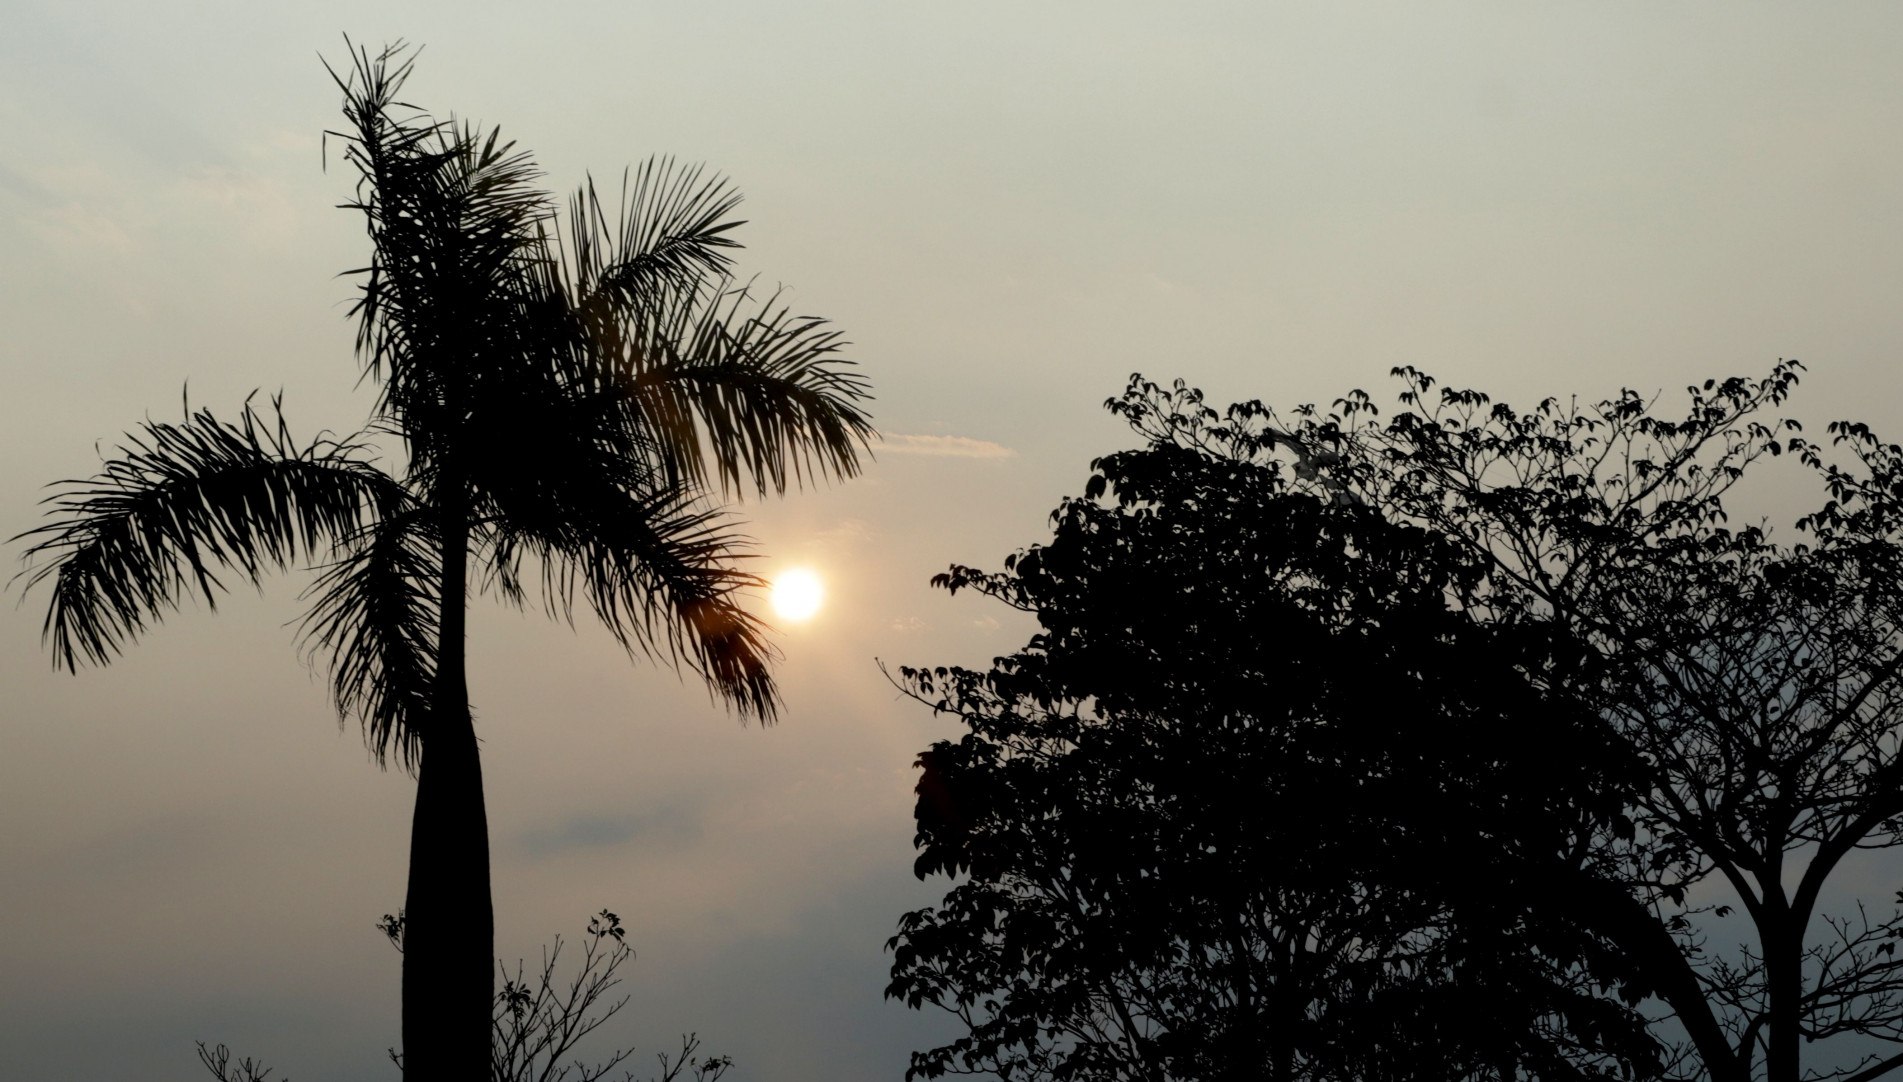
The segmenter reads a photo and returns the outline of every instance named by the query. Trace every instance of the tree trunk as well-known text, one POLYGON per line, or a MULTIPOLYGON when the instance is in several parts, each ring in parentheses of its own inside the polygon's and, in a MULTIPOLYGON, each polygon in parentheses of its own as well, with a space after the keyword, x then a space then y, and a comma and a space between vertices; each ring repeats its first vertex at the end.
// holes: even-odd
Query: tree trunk
POLYGON ((494 982, 493 916, 485 806, 479 752, 469 708, 464 656, 468 522, 458 506, 443 510, 443 583, 436 691, 427 727, 423 730, 407 887, 402 980, 402 1034, 405 1082, 489 1082, 494 982))
POLYGON ((1543 896, 1568 916, 1614 943, 1637 967, 1651 985, 1649 992, 1671 1006, 1692 1044, 1705 1077, 1716 1082, 1752 1082, 1746 1055, 1733 1050, 1696 974, 1655 912, 1631 896, 1625 889, 1582 870, 1551 870, 1541 887, 1543 896))
POLYGON ((1767 898, 1767 918, 1762 925, 1761 940, 1769 1013, 1766 1035, 1765 1082, 1798 1082, 1801 1077, 1800 1058, 1800 1017, 1803 986, 1801 929, 1794 930, 1796 919, 1779 897, 1767 898))

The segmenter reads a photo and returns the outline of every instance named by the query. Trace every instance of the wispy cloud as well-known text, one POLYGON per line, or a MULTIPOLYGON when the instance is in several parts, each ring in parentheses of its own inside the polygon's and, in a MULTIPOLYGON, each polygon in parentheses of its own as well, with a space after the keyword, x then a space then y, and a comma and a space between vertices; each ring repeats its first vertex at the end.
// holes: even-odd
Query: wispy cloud
POLYGON ((54 202, 52 194, 44 187, 20 173, 8 168, 4 163, 0 163, 0 191, 6 191, 27 200, 41 204, 50 204, 54 202))
POLYGON ((133 239, 118 220, 85 204, 75 202, 27 216, 26 223, 46 244, 57 249, 91 252, 106 251, 121 255, 130 254, 135 246, 133 239))
POLYGON ((844 553, 859 549, 874 534, 863 519, 849 518, 841 520, 833 526, 819 531, 813 535, 811 543, 813 547, 830 551, 844 553))
POLYGON ((891 433, 884 436, 880 451, 891 454, 983 459, 998 459, 1016 457, 1016 451, 995 442, 960 436, 891 433))
POLYGON ((584 814, 571 816, 519 834, 516 839, 518 846, 532 857, 545 857, 568 851, 620 847, 632 844, 647 844, 673 848, 696 841, 702 832, 698 809, 676 802, 666 804, 648 814, 584 814))
POLYGON ((196 171, 180 182, 179 191, 197 213, 213 215, 228 230, 233 230, 251 244, 262 247, 277 247, 291 244, 295 239, 302 215, 281 181, 268 174, 222 168, 204 168, 196 171))

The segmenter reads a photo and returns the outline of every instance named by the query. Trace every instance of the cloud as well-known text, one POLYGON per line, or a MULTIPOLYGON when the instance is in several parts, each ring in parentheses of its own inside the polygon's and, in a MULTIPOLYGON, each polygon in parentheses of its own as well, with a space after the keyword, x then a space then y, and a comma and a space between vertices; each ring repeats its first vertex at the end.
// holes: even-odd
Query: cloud
POLYGON ((28 227, 38 234, 49 246, 63 250, 109 251, 120 254, 129 254, 135 246, 131 237, 118 221, 83 204, 75 202, 29 216, 26 220, 28 227))
MULTIPOLYGON (((279 128, 260 138, 254 139, 244 145, 244 150, 253 157, 273 157, 283 155, 307 155, 313 150, 322 150, 326 141, 305 131, 289 128, 279 128)), ((333 148, 339 144, 333 140, 327 140, 333 148)))
POLYGON ((881 451, 892 454, 981 459, 998 459, 1016 457, 1017 451, 994 442, 955 435, 893 434, 884 435, 881 451))
POLYGON ((833 526, 820 531, 812 536, 811 545, 816 548, 842 552, 854 550, 873 535, 865 520, 854 518, 842 519, 833 526))
POLYGON ((1185 294, 1189 292, 1188 287, 1152 272, 1144 275, 1144 279, 1151 288, 1158 292, 1166 295, 1185 294))
POLYGON ((649 814, 583 814, 566 817, 557 822, 523 832, 515 839, 520 849, 533 857, 545 857, 568 851, 620 847, 631 844, 646 843, 668 848, 677 848, 692 842, 701 835, 701 827, 696 810, 678 803, 670 803, 649 814))
POLYGON ((23 199, 40 204, 51 204, 55 199, 44 187, 25 176, 7 167, 4 163, 0 163, 0 191, 7 191, 23 199))
POLYGON ((282 183, 271 176, 223 168, 199 169, 178 184, 180 192, 197 213, 211 217, 223 230, 234 231, 250 244, 261 247, 278 247, 291 243, 295 238, 302 215, 282 183))

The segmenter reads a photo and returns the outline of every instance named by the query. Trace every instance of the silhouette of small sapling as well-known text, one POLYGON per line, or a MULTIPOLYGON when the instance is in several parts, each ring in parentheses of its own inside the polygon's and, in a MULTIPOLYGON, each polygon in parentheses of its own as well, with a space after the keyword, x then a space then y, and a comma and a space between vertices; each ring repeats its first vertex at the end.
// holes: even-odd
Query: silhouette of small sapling
MULTIPOLYGON (((629 998, 607 999, 624 978, 622 968, 635 960, 618 915, 605 909, 590 918, 581 941, 582 957, 571 975, 560 974, 564 941, 558 936, 544 950, 540 967, 532 972, 519 960, 513 972, 500 959, 496 962, 502 984, 493 1003, 490 1082, 601 1082, 632 1055, 634 1049, 616 1049, 594 1063, 571 1057, 578 1044, 623 1010, 629 998)), ((644 1082, 716 1082, 733 1066, 730 1056, 704 1054, 697 1033, 683 1034, 678 1052, 657 1054, 659 1072, 644 1082)), ((221 1082, 289 1082, 288 1078, 273 1078, 271 1069, 249 1058, 234 1062, 224 1044, 211 1048, 201 1041, 196 1047, 202 1064, 221 1082)), ((404 915, 400 912, 383 916, 375 925, 400 953, 403 949, 404 915)), ((634 1071, 624 1068, 615 1082, 637 1082, 634 1071)), ((388 1058, 401 1069, 403 1055, 392 1048, 388 1058)))

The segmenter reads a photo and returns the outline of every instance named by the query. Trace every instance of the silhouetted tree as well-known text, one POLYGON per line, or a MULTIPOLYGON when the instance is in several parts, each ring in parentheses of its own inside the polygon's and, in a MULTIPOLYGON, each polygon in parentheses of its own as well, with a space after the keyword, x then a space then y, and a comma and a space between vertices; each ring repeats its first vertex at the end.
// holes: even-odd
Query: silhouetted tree
MULTIPOLYGON (((1038 613, 1046 631, 989 672, 908 672, 917 694, 964 717, 972 735, 926 753, 919 811, 921 871, 969 871, 942 908, 909 915, 898 938, 893 993, 954 1009, 972 1026, 968 1038, 915 1059, 915 1074, 984 1066, 1028 1077, 1090 1069, 1118 1048, 1120 1077, 1216 1077, 1170 1056, 1181 1019, 1221 1034, 1183 985, 1235 1013, 1245 1003, 1210 952, 1248 953, 1214 936, 1258 902, 1192 906, 1232 874, 1242 890, 1285 890, 1313 865, 1286 856, 1342 836, 1379 861, 1375 871, 1336 856, 1323 875, 1356 890, 1330 919, 1415 923, 1407 899, 1446 903, 1429 930, 1443 952, 1418 965, 1404 951, 1421 940, 1347 933, 1371 957, 1399 958, 1430 1009, 1368 1030, 1391 1042, 1351 1072, 1566 1076, 1581 1068, 1649 1066, 1604 990, 1655 1007, 1667 1078, 1874 1080, 1903 1065, 1903 918, 1854 898, 1826 914, 1826 890, 1854 851, 1896 846, 1903 804, 1903 450, 1856 423, 1833 423, 1825 446, 1769 415, 1793 390, 1802 366, 1782 361, 1769 376, 1693 386, 1683 415, 1664 415, 1634 391, 1594 405, 1550 399, 1522 412, 1403 368, 1399 412, 1385 421, 1363 392, 1283 416, 1255 401, 1212 411, 1195 391, 1140 380, 1109 405, 1152 441, 1149 450, 1104 460, 1084 499, 1060 508, 1056 538, 996 577, 955 568, 945 585, 971 585, 1038 613), (1456 1055, 1397 1059, 1474 954, 1473 926, 1541 929, 1532 964, 1507 950, 1508 996, 1535 994, 1503 1030, 1544 1037, 1488 1062, 1457 1024, 1429 1027, 1456 1055), (1781 454, 1819 482, 1824 500, 1779 543, 1766 525, 1730 527, 1724 500, 1748 471, 1781 454), (1228 840, 1182 809, 1215 803, 1212 791, 1279 812, 1228 840), (1385 609, 1411 585, 1452 623, 1433 646, 1385 609), (1283 567, 1326 585, 1304 620, 1262 609, 1303 596, 1276 578, 1283 567), (1447 778, 1413 802, 1382 792, 1407 773, 1388 759, 1447 778), (1467 892, 1388 857, 1425 843, 1467 892), (1451 695, 1449 655, 1491 694, 1511 685, 1516 701, 1451 695), (1211 528, 1264 507, 1288 537, 1211 528), (1265 717, 1309 741, 1251 752, 1265 717), (1370 824, 1329 791, 1377 793, 1370 824), (1396 563, 1376 538, 1423 537, 1396 563), (1216 558, 1263 566, 1228 579, 1208 567, 1216 558), (1411 745, 1407 715, 1447 735, 1411 745), (1127 905, 1133 888, 1168 898, 1170 905, 1127 905), (1325 641, 1316 623, 1371 629, 1325 641), (1321 509, 1292 512, 1279 483, 1321 509), (1246 866, 1249 844, 1285 858, 1246 866), (1332 725, 1361 738, 1316 745, 1332 725), (1488 824, 1488 792, 1511 814, 1488 824), (1250 788, 1302 796, 1279 806, 1250 788), (1333 685, 1289 677, 1334 671, 1333 685), (1423 584, 1404 569, 1443 568, 1423 584), (1346 542, 1334 521, 1361 523, 1346 542)), ((1302 990, 1311 1015, 1280 1030, 1315 1040, 1338 1001, 1302 990)))
POLYGON ((1826 911, 1827 892, 1853 852, 1897 846, 1903 803, 1903 451, 1855 422, 1832 423, 1823 445, 1770 414, 1788 400, 1802 367, 1789 360, 1762 379, 1733 378, 1689 388, 1685 411, 1668 415, 1635 391, 1595 405, 1550 399, 1522 411, 1401 368, 1400 411, 1383 421, 1366 395, 1353 392, 1326 413, 1305 406, 1284 419, 1257 402, 1215 413, 1193 391, 1136 381, 1112 407, 1155 441, 1206 456, 1241 458, 1272 468, 1291 457, 1298 489, 1433 534, 1481 567, 1479 586, 1447 600, 1479 626, 1542 624, 1582 662, 1560 655, 1515 667, 1548 699, 1579 704, 1637 769, 1612 791, 1623 807, 1582 853, 1561 849, 1549 860, 1514 861, 1528 911, 1568 923, 1614 947, 1630 968, 1628 993, 1645 993, 1669 1013, 1655 1032, 1676 1042, 1669 1076, 1721 1080, 1875 1079, 1903 1065, 1903 967, 1895 952, 1903 923, 1890 905, 1848 897, 1826 911), (1782 475, 1814 478, 1821 507, 1794 520, 1781 541, 1767 524, 1730 526, 1725 501, 1737 483, 1777 455, 1792 463, 1782 475))
POLYGON ((1611 828, 1630 761, 1590 714, 1522 677, 1528 667, 1591 662, 1536 613, 1479 623, 1466 614, 1486 585, 1486 561, 1433 531, 1391 521, 1325 487, 1296 490, 1283 470, 1216 434, 1189 448, 1172 438, 1185 419, 1169 415, 1149 448, 1099 459, 1083 496, 1058 507, 1052 540, 1014 555, 1000 575, 958 566, 934 581, 953 591, 969 587, 1036 616, 1043 631, 986 671, 901 669, 900 685, 970 729, 921 755, 917 874, 962 877, 939 906, 907 914, 895 939, 891 996, 952 1011, 967 1031, 948 1045, 914 1054, 908 1078, 988 1071, 1009 1079, 1414 1079, 1614 1076, 1656 1070, 1658 1049, 1636 1013, 1614 996, 1632 977, 1601 939, 1525 905, 1527 868, 1568 852, 1590 873, 1593 838, 1611 828))
MULTIPOLYGON (((588 921, 578 969, 566 979, 557 976, 563 944, 559 937, 544 951, 540 968, 531 976, 519 960, 513 975, 498 961, 502 986, 496 995, 493 1027, 491 1078, 496 1082, 581 1082, 598 1082, 630 1056, 633 1049, 617 1049, 593 1065, 580 1060, 563 1062, 577 1044, 625 1008, 627 996, 608 1002, 604 999, 622 981, 618 971, 635 956, 617 915, 605 909, 588 921)), ((698 1034, 684 1034, 678 1055, 659 1054, 661 1074, 656 1082, 673 1082, 686 1070, 698 1082, 716 1082, 732 1065, 731 1057, 701 1054, 698 1034)), ((624 1082, 633 1082, 633 1072, 623 1072, 624 1082)))
MULTIPOLYGON (((1903 453, 1856 423, 1831 424, 1829 447, 1808 442, 1794 423, 1761 416, 1789 397, 1802 366, 1782 361, 1765 380, 1729 379, 1691 388, 1685 414, 1663 417, 1635 392, 1589 408, 1550 400, 1521 413, 1474 392, 1434 391, 1431 378, 1403 369, 1405 411, 1384 426, 1365 426, 1341 438, 1342 482, 1397 516, 1424 523, 1488 558, 1498 609, 1548 610, 1606 661, 1599 680, 1573 682, 1646 768, 1629 806, 1630 829, 1602 840, 1601 852, 1624 865, 1628 891, 1585 890, 1556 877, 1551 896, 1622 947, 1685 1032, 1686 1075, 1719 1079, 1875 1078, 1903 1064, 1903 1054, 1859 1054, 1876 1042, 1903 1042, 1903 969, 1896 960, 1897 915, 1821 913, 1826 886, 1853 850, 1894 847, 1903 806, 1903 635, 1903 453), (1729 527, 1724 498, 1753 465, 1787 451, 1822 485, 1823 506, 1793 523, 1796 541, 1780 544, 1765 525, 1729 527), (1714 949, 1707 940, 1736 936, 1737 949, 1714 949), (1714 923, 1736 906, 1742 928, 1714 923)), ((1332 440, 1339 424, 1304 424, 1309 439, 1332 440)))
POLYGON ((314 650, 328 654, 339 711, 358 718, 379 761, 393 754, 419 776, 408 883, 402 1019, 407 1078, 464 1082, 489 1070, 493 936, 486 817, 464 665, 465 611, 471 584, 519 605, 536 586, 552 614, 588 606, 630 651, 686 663, 743 716, 771 719, 777 702, 762 628, 733 595, 757 580, 731 567, 741 541, 705 496, 854 473, 870 426, 858 406, 867 386, 841 367, 838 336, 821 321, 753 302, 726 277, 736 194, 722 180, 654 161, 633 173, 620 206, 604 208, 590 184, 560 224, 530 160, 491 130, 433 120, 396 100, 411 67, 398 50, 356 51, 344 90, 345 157, 361 174, 353 208, 364 214, 373 248, 356 311, 365 375, 380 391, 368 432, 397 440, 408 457, 400 474, 376 467, 362 437, 301 443, 247 406, 236 425, 191 412, 183 424, 147 423, 91 481, 70 483, 52 502, 51 522, 30 533, 31 556, 50 559, 27 576, 53 588, 45 631, 59 665, 106 661, 186 594, 214 603, 226 571, 255 582, 269 569, 309 561, 322 567, 304 629, 314 650))
MULTIPOLYGON (((220 1044, 214 1047, 200 1041, 197 1045, 197 1051, 201 1064, 220 1082, 273 1082, 273 1069, 248 1057, 234 1062, 227 1046, 220 1044)), ((274 1082, 291 1082, 288 1077, 279 1076, 274 1082)))
MULTIPOLYGON (((617 1049, 592 1064, 571 1056, 578 1044, 621 1011, 629 1000, 625 995, 611 1002, 605 998, 622 982, 621 969, 635 958, 617 915, 605 909, 588 920, 580 961, 571 975, 559 976, 563 942, 559 936, 544 950, 541 964, 532 976, 520 960, 512 973, 499 959, 496 965, 503 984, 493 1000, 490 1082, 600 1082, 630 1057, 632 1049, 617 1049)), ((697 1033, 683 1034, 678 1054, 657 1053, 660 1073, 646 1082, 717 1082, 732 1065, 731 1057, 704 1053, 697 1033)), ((235 1063, 226 1045, 212 1047, 201 1041, 196 1045, 201 1064, 221 1082, 272 1082, 272 1069, 248 1057, 235 1063)), ((403 948, 404 916, 387 915, 376 925, 400 952, 403 948)), ((617 1082, 636 1082, 634 1071, 624 1069, 617 1082)), ((390 1058, 401 1068, 403 1056, 391 1049, 390 1058)))

